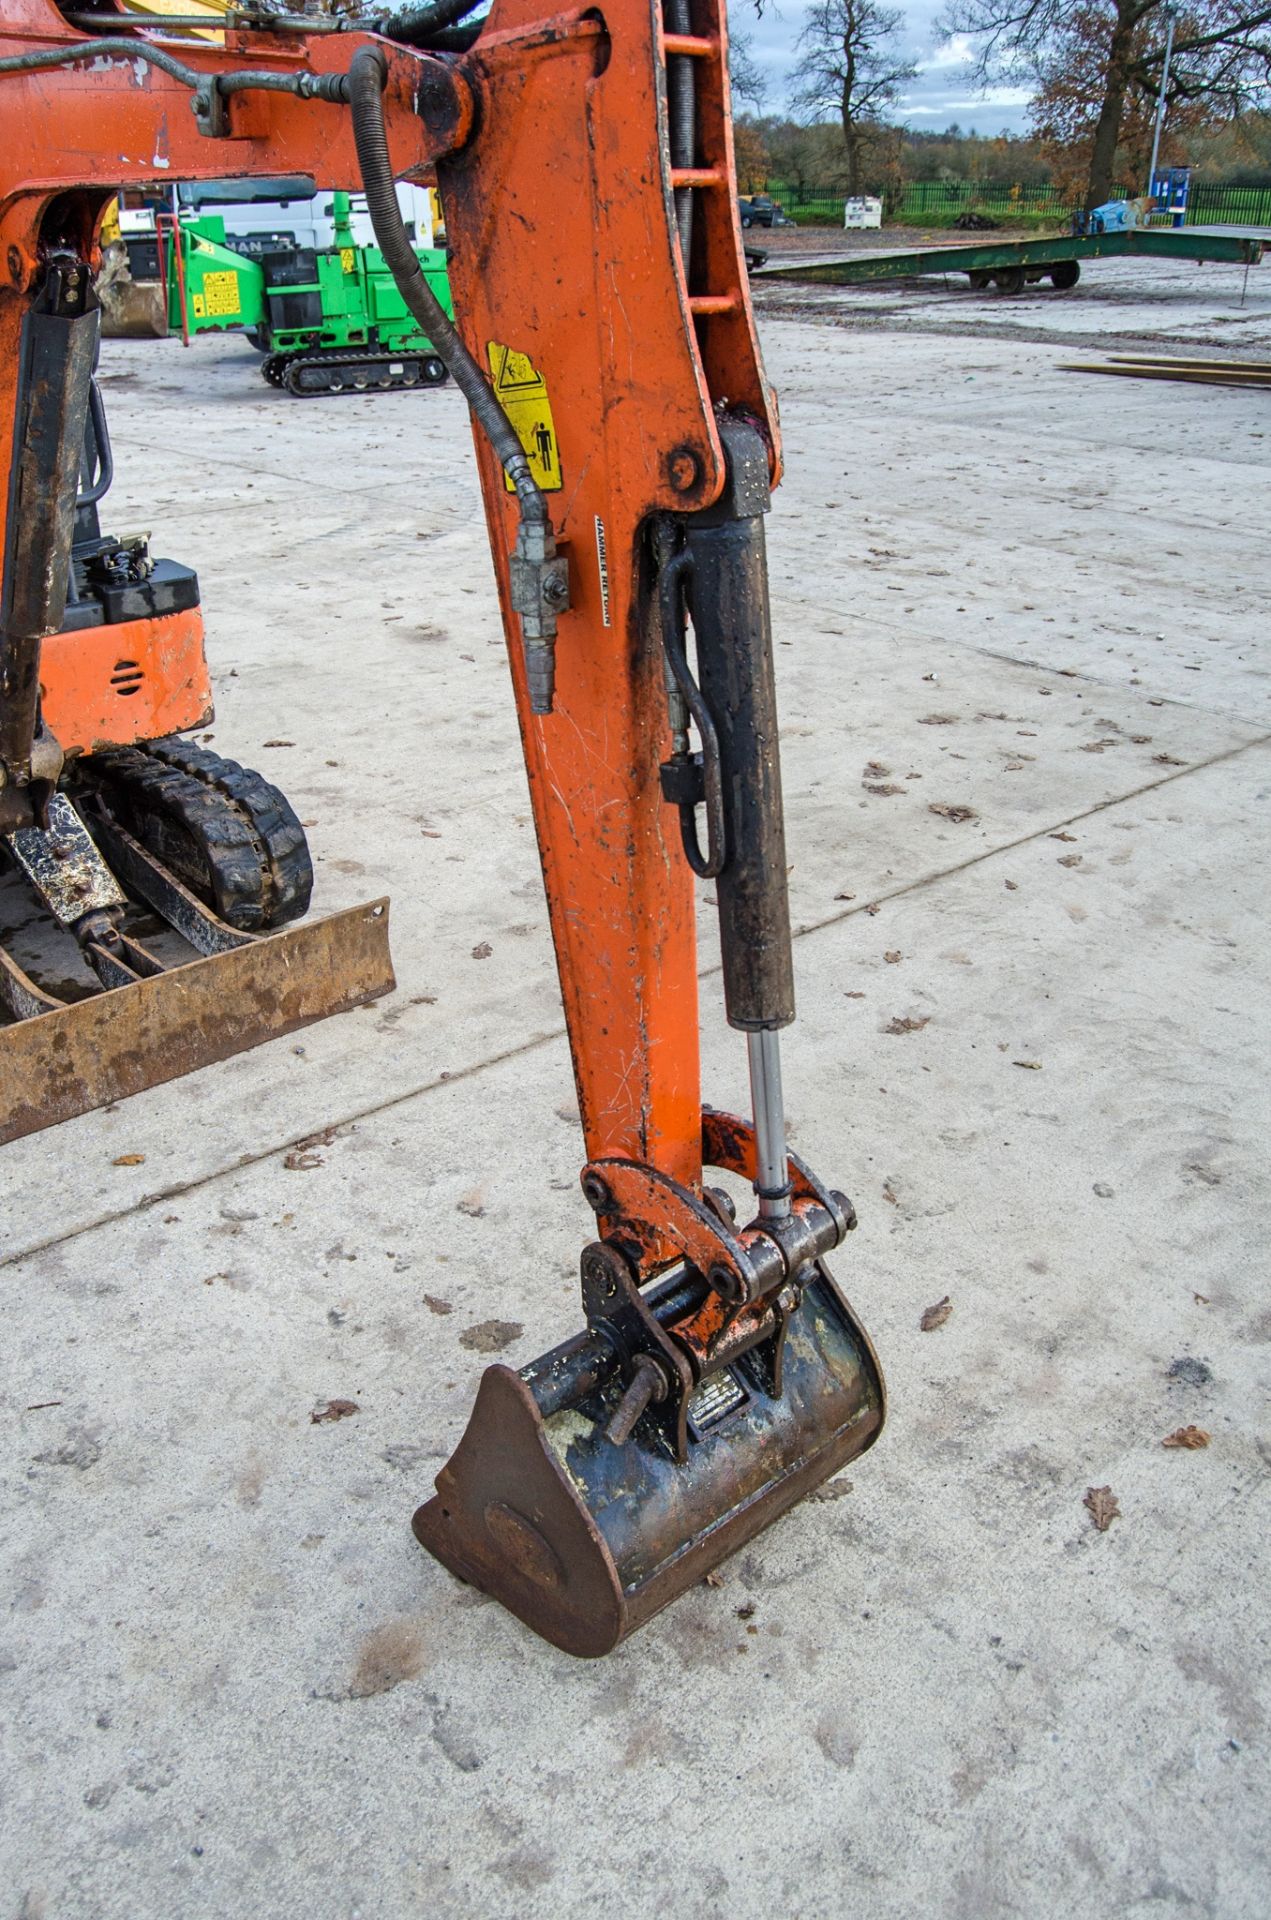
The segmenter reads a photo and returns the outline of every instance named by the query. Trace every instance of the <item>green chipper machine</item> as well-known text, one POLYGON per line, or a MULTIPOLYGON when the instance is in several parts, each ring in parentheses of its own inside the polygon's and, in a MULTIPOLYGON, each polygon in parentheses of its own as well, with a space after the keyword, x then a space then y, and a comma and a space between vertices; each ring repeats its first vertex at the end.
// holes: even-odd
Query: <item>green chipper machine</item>
MULTIPOLYGON (((333 244, 326 248, 295 247, 248 257, 227 246, 224 217, 214 214, 160 220, 160 244, 171 328, 188 341, 195 333, 241 329, 263 354, 262 373, 268 383, 300 397, 347 392, 370 393, 444 384, 446 368, 406 306, 379 249, 354 240, 349 193, 336 191, 332 198, 333 244)), ((424 275, 448 315, 453 313, 443 248, 421 248, 416 250, 424 275)))

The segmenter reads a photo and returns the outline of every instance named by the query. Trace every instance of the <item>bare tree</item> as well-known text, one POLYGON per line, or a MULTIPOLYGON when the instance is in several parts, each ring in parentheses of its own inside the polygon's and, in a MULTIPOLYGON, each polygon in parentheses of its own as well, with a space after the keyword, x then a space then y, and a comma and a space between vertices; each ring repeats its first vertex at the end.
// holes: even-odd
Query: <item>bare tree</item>
POLYGON ((850 198, 860 194, 867 151, 883 129, 885 112, 895 104, 904 85, 916 75, 916 65, 901 52, 898 39, 905 19, 902 11, 874 4, 874 0, 814 0, 797 43, 801 54, 794 71, 793 107, 821 119, 834 113, 841 125, 847 160, 847 192, 850 198))
MULTIPOLYGON (((1094 0, 1074 7, 1069 0, 949 0, 938 27, 946 36, 967 35, 974 41, 979 81, 1006 79, 1033 83, 1044 99, 1037 123, 1044 132, 1051 101, 1080 92, 1086 101, 1085 119, 1068 117, 1089 149, 1086 206, 1098 205, 1112 190, 1117 149, 1127 119, 1133 124, 1159 86, 1165 45, 1165 0, 1094 0)), ((1239 0, 1188 0, 1178 8, 1167 102, 1187 105, 1193 126, 1203 117, 1199 103, 1208 103, 1211 120, 1259 103, 1271 92, 1271 6, 1250 6, 1239 0)))
POLYGON ((744 105, 757 113, 761 113, 766 101, 768 87, 767 79, 755 57, 751 34, 733 27, 729 26, 729 73, 732 97, 735 108, 744 105))

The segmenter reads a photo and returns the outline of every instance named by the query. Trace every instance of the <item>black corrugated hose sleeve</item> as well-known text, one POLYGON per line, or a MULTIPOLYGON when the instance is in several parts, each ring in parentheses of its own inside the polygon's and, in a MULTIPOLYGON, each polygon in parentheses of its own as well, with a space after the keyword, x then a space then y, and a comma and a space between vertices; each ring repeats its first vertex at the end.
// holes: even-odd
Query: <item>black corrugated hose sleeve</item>
POLYGON ((522 520, 545 525, 548 519, 546 500, 533 478, 527 456, 505 412, 427 282, 400 214, 386 138, 382 100, 387 68, 381 51, 365 46, 355 53, 348 73, 348 93, 359 165, 376 240, 405 304, 427 334, 462 393, 517 491, 522 520))
POLYGON ((408 7, 387 15, 375 23, 373 29, 387 38, 411 45, 432 45, 434 34, 453 25, 474 11, 483 0, 431 0, 431 4, 418 7, 408 7))

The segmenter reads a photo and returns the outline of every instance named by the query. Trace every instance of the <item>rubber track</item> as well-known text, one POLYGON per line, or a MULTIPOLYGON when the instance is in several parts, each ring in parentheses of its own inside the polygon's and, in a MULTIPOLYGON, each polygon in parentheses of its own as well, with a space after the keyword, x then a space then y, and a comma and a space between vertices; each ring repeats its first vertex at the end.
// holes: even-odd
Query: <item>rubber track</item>
MULTIPOLYGON (((270 356, 262 368, 263 376, 269 384, 287 391, 297 398, 315 398, 331 396, 333 389, 307 390, 297 388, 293 379, 303 367, 323 364, 354 369, 387 369, 402 362, 432 360, 441 365, 437 355, 417 350, 398 352, 351 353, 340 349, 325 349, 302 353, 270 356)), ((352 384, 339 389, 340 393, 364 394, 391 391, 412 391, 445 384, 449 376, 443 367, 439 379, 420 378, 412 383, 394 375, 389 386, 371 385, 360 388, 352 384)))
POLYGON ((87 759, 83 770, 93 782, 120 789, 140 836, 159 856, 171 858, 173 849, 162 834, 158 846, 144 830, 147 816, 172 824, 197 853, 196 863, 174 862, 174 870, 231 925, 242 931, 259 932, 296 918, 308 908, 314 875, 303 828, 283 794, 256 772, 175 736, 134 748, 120 749, 87 759))

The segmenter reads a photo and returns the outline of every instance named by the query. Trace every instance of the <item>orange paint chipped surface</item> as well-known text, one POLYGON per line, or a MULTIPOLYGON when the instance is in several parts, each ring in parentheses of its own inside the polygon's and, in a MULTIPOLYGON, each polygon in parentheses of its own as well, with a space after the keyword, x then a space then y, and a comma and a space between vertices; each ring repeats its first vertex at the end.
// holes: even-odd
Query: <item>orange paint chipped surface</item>
POLYGON ((204 724, 212 715, 212 694, 204 652, 202 612, 196 607, 155 618, 63 633, 44 640, 41 656, 41 698, 44 717, 65 753, 80 753, 157 738, 204 724))

